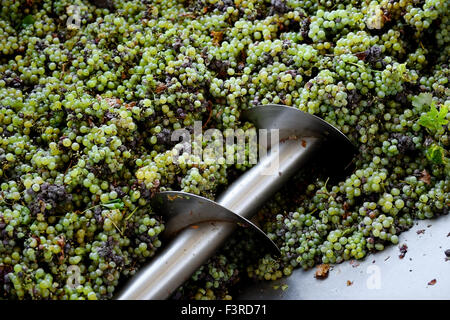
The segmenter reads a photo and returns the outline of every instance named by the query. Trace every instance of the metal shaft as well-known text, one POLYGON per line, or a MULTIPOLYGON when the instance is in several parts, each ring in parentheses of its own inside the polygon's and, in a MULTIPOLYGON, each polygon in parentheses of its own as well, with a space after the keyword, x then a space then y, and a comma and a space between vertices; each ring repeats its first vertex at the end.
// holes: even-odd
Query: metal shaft
MULTIPOLYGON (((140 270, 122 292, 118 295, 117 300, 137 300, 166 299, 196 271, 209 258, 214 254, 231 234, 237 225, 227 222, 209 222, 199 225, 197 229, 189 228, 182 231, 159 255, 154 258, 150 264, 140 270)), ((246 172, 237 180, 218 198, 217 202, 228 209, 249 219, 265 203, 311 156, 318 148, 320 143, 318 138, 304 138, 300 140, 287 140, 279 144, 278 152, 270 152, 256 166, 246 172), (278 174, 267 175, 267 168, 275 161, 278 156, 278 174)))

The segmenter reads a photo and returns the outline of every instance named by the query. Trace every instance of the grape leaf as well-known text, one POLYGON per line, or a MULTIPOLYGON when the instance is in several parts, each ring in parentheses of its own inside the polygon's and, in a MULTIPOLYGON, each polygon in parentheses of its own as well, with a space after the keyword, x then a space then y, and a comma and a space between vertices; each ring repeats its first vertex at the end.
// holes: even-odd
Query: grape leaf
POLYGON ((448 107, 446 106, 441 106, 440 109, 438 117, 438 121, 442 124, 440 125, 445 125, 449 122, 446 119, 448 111, 448 107))
POLYGON ((397 65, 394 70, 395 74, 399 79, 403 79, 404 81, 411 82, 411 78, 406 67, 406 63, 402 63, 404 64, 397 64, 397 65))
POLYGON ((397 72, 398 71, 400 75, 402 75, 407 71, 406 68, 406 63, 402 63, 404 64, 399 64, 397 68, 397 72))
POLYGON ((119 199, 115 199, 115 200, 110 201, 104 204, 101 204, 101 206, 102 206, 109 209, 122 209, 124 207, 124 203, 119 199))
POLYGON ((35 21, 32 15, 28 15, 22 20, 22 24, 25 25, 29 25, 34 23, 35 21))
POLYGON ((441 164, 445 163, 446 159, 444 155, 444 150, 442 147, 435 144, 433 144, 427 149, 426 154, 427 159, 436 164, 441 164))
POLYGON ((441 106, 439 112, 437 109, 435 105, 434 101, 433 101, 430 106, 430 111, 420 117, 418 121, 418 124, 429 129, 429 130, 436 131, 440 129, 442 125, 445 125, 449 122, 446 118, 448 111, 448 107, 446 106, 441 106))
POLYGON ((330 265, 328 264, 320 264, 322 265, 318 265, 317 268, 315 275, 316 278, 320 279, 324 279, 328 277, 328 274, 330 269, 330 265))
POLYGON ((213 43, 215 46, 219 46, 222 40, 223 36, 223 32, 221 31, 211 31, 211 35, 213 36, 213 43))
POLYGON ((419 108, 425 105, 431 105, 432 101, 432 94, 428 93, 422 93, 418 95, 413 97, 412 101, 412 105, 415 107, 419 108))

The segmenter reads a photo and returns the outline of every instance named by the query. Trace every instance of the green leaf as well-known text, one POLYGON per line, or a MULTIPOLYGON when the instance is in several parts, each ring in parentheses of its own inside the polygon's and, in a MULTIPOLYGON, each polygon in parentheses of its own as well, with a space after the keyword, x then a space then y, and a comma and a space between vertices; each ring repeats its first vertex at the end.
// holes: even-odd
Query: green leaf
POLYGON ((110 201, 104 204, 101 204, 101 206, 102 206, 109 209, 122 209, 124 206, 124 204, 121 199, 116 199, 111 201, 110 201))
POLYGON ((396 76, 400 79, 402 79, 407 82, 411 82, 411 77, 406 67, 406 63, 402 63, 404 64, 397 64, 395 67, 394 71, 396 76))
POLYGON ((22 23, 23 25, 27 25, 34 24, 35 21, 32 15, 28 15, 22 20, 22 23))
POLYGON ((429 115, 422 115, 418 121, 418 124, 429 129, 434 129, 434 123, 432 119, 429 115))
POLYGON ((432 144, 426 151, 426 158, 435 164, 442 164, 446 162, 446 159, 444 155, 444 150, 442 147, 435 144, 432 144))
MULTIPOLYGON (((437 109, 435 105, 434 101, 433 101, 430 106, 430 111, 420 117, 417 123, 422 126, 427 128, 430 130, 435 131, 439 130, 442 126, 447 124, 448 120, 446 119, 448 111, 448 107, 446 106, 441 106, 439 112, 437 109)), ((416 101, 416 103, 420 103, 423 101, 416 101)))
POLYGON ((404 64, 399 64, 397 69, 400 75, 403 75, 406 71, 406 63, 402 63, 404 64))
POLYGON ((420 108, 423 106, 427 105, 427 106, 431 105, 432 101, 432 94, 428 93, 422 93, 417 96, 414 96, 412 100, 412 105, 415 107, 420 108))
POLYGON ((441 106, 440 109, 438 117, 438 120, 441 125, 445 125, 449 122, 446 119, 448 111, 448 107, 446 106, 441 106))

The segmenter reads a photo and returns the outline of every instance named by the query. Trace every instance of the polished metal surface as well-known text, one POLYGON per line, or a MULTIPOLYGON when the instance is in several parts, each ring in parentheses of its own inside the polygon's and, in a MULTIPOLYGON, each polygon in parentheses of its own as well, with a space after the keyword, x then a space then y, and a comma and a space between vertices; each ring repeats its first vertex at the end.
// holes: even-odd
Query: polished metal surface
MULTIPOLYGON (((312 155, 317 153, 324 140, 324 136, 338 142, 337 146, 348 149, 352 147, 349 141, 339 132, 322 120, 295 109, 287 107, 270 105, 247 111, 246 115, 257 123, 259 128, 274 129, 280 129, 282 138, 277 148, 272 148, 268 151, 267 156, 261 159, 256 166, 246 172, 240 177, 217 199, 217 203, 227 209, 249 220, 255 212, 260 207, 304 164, 311 159, 312 155), (269 167, 278 160, 278 170, 273 174, 267 174, 269 167), (305 125, 307 130, 294 130, 296 121, 298 126, 305 125), (325 133, 320 134, 320 122, 325 133), (314 121, 314 125, 308 125, 309 121, 314 121), (277 126, 271 124, 271 117, 277 126)), ((177 237, 172 241, 145 267, 141 269, 138 273, 117 297, 119 299, 138 299, 142 300, 155 299, 166 299, 215 253, 236 228, 236 223, 213 221, 202 223, 193 227, 188 227, 178 233, 177 237)), ((349 153, 340 157, 351 157, 354 155, 349 153)))
POLYGON ((328 279, 320 280, 314 277, 316 269, 307 270, 297 269, 288 277, 282 278, 276 281, 263 281, 247 286, 240 294, 236 296, 237 300, 273 300, 300 300, 379 299, 383 300, 412 299, 450 299, 450 260, 446 260, 445 251, 450 249, 450 214, 435 219, 418 221, 414 227, 399 235, 400 245, 392 245, 380 252, 368 255, 363 261, 349 261, 333 266, 329 273, 328 279), (401 260, 399 246, 407 244, 407 252, 401 260))
POLYGON ((184 192, 174 191, 165 191, 157 194, 153 199, 152 203, 154 209, 162 213, 167 221, 164 233, 164 238, 172 238, 187 227, 197 228, 199 224, 209 222, 228 222, 233 223, 238 226, 242 226, 250 228, 256 233, 263 242, 265 246, 269 248, 274 254, 279 254, 280 250, 276 245, 260 228, 244 217, 231 211, 217 203, 204 197, 184 192))
POLYGON ((258 208, 264 204, 297 170, 309 160, 318 149, 320 145, 320 139, 311 137, 300 140, 287 140, 279 144, 279 153, 275 155, 271 152, 254 167, 243 174, 240 178, 230 185, 224 193, 218 197, 217 202, 230 210, 247 218, 251 218, 258 208), (273 174, 267 174, 267 169, 274 161, 276 156, 279 162, 278 170, 273 174))
POLYGON ((320 164, 328 169, 331 174, 340 173, 350 165, 353 157, 357 150, 345 135, 336 128, 318 117, 292 107, 274 104, 262 105, 246 110, 242 114, 243 117, 254 123, 257 128, 274 129, 279 129, 279 136, 281 141, 298 137, 321 137, 321 147, 315 158, 320 164))
MULTIPOLYGON (((149 264, 139 271, 123 291, 119 294, 118 299, 148 300, 153 299, 166 299, 200 267, 210 257, 215 253, 236 228, 235 223, 223 222, 210 222, 201 224, 196 228, 187 228, 180 232, 176 238, 167 245, 149 264)), ((292 172, 308 159, 315 144, 311 138, 308 148, 302 148, 300 140, 289 140, 279 145, 280 167, 281 175, 264 175, 265 168, 277 155, 271 152, 257 165, 243 174, 235 183, 230 186, 225 195, 218 199, 218 203, 230 210, 245 217, 250 217, 253 212, 267 200, 267 196, 272 195, 266 190, 277 190, 288 176, 285 172, 292 172)))
POLYGON ((328 139, 334 141, 337 147, 342 148, 353 147, 351 143, 346 136, 335 127, 318 117, 295 108, 282 105, 272 104, 262 105, 243 111, 242 116, 255 124, 256 128, 272 129, 276 129, 280 130, 280 140, 286 139, 293 136, 300 137, 319 137, 328 139))

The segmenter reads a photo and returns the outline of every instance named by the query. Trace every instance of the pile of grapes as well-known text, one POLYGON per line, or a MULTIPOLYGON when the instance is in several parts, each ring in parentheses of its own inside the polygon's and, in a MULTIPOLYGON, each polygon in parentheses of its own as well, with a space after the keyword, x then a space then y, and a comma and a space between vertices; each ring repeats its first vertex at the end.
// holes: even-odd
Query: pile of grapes
POLYGON ((0 0, 0 299, 108 299, 163 247, 159 236, 164 230, 164 217, 151 209, 150 200, 158 190, 183 190, 213 199, 233 180, 252 165, 199 161, 193 155, 174 164, 172 132, 183 127, 192 130, 195 121, 202 121, 204 129, 246 129, 253 125, 240 119, 243 110, 262 104, 284 104, 319 116, 345 133, 359 151, 349 175, 334 180, 326 175, 300 172, 283 191, 274 196, 258 214, 261 226, 282 250, 280 257, 262 253, 246 230, 241 230, 182 287, 173 295, 174 299, 231 299, 240 284, 257 279, 273 280, 290 274, 294 269, 358 259, 399 241, 399 233, 410 228, 416 219, 430 218, 449 213, 450 197, 449 125, 450 113, 449 65, 450 45, 449 2, 442 0, 315 1, 311 0, 100 0, 0 0))

